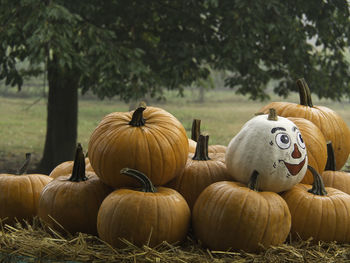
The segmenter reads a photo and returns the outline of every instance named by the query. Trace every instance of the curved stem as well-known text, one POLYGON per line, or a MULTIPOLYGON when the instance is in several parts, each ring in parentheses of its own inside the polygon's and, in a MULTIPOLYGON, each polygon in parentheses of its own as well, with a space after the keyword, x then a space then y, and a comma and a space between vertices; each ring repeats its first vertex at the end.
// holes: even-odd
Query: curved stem
POLYGON ((268 120, 275 121, 279 120, 278 119, 278 117, 275 109, 273 108, 271 108, 269 109, 268 120))
POLYGON ((85 157, 83 152, 82 147, 80 143, 78 143, 75 156, 73 167, 73 170, 71 176, 68 180, 72 182, 78 182, 85 181, 88 179, 85 174, 85 157))
POLYGON ((328 143, 327 141, 327 162, 325 168, 325 170, 330 171, 336 171, 336 162, 334 153, 334 149, 330 140, 328 143))
POLYGON ((17 174, 18 175, 22 175, 27 173, 27 171, 31 158, 31 153, 26 153, 26 158, 22 166, 18 169, 17 174))
POLYGON ((191 135, 191 139, 197 142, 200 134, 200 130, 201 120, 197 119, 194 119, 192 123, 191 135))
POLYGON ((142 190, 140 191, 146 192, 150 192, 154 193, 158 191, 157 190, 152 183, 148 177, 143 173, 137 170, 129 168, 124 168, 120 170, 120 173, 131 177, 134 178, 140 182, 142 186, 142 190))
POLYGON ((135 110, 132 116, 132 118, 130 122, 129 121, 129 125, 136 127, 139 127, 145 125, 145 120, 143 116, 143 112, 146 108, 146 107, 145 103, 140 103, 139 107, 135 110))
POLYGON ((259 174, 255 169, 252 174, 248 183, 248 188, 255 191, 258 191, 258 178, 259 174))
POLYGON ((300 104, 301 105, 312 107, 313 107, 312 99, 311 97, 311 93, 307 83, 306 82, 304 78, 300 78, 302 79, 298 79, 296 82, 297 85, 299 90, 300 104))
POLYGON ((210 160, 209 156, 208 155, 208 147, 209 135, 205 134, 207 135, 200 134, 197 142, 196 149, 195 153, 192 159, 195 160, 203 161, 210 160))
POLYGON ((312 185, 312 189, 310 189, 307 191, 315 195, 323 196, 327 195, 327 190, 326 192, 325 187, 321 176, 320 175, 312 166, 308 165, 308 169, 311 171, 314 180, 312 185))

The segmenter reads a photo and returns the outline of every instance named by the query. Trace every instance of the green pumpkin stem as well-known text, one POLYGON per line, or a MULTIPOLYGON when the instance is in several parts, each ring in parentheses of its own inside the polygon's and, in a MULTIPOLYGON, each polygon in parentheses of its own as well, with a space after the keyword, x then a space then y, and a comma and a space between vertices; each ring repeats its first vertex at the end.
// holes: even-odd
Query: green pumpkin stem
POLYGON ((145 124, 145 120, 143 116, 143 112, 146 108, 146 104, 142 102, 141 102, 139 106, 134 112, 132 116, 132 118, 130 122, 129 121, 129 125, 136 127, 144 126, 145 124))
POLYGON ((320 175, 312 166, 308 165, 308 169, 312 172, 314 182, 313 180, 312 188, 307 191, 315 195, 323 196, 327 195, 327 191, 326 190, 321 176, 320 175))
POLYGON ((196 142, 197 142, 200 134, 200 130, 201 120, 197 119, 193 119, 191 133, 191 139, 195 141, 196 142))
POLYGON ((268 120, 275 121, 279 120, 278 119, 278 117, 275 109, 273 108, 271 108, 269 109, 268 120))
POLYGON ((120 170, 120 173, 131 177, 136 179, 137 180, 141 183, 142 187, 141 191, 146 192, 150 192, 154 193, 158 191, 157 190, 148 177, 143 173, 137 170, 129 168, 124 168, 120 170))
POLYGON ((78 182, 85 181, 88 179, 85 174, 85 158, 82 147, 80 143, 78 143, 75 156, 72 173, 71 176, 68 180, 72 182, 78 182))
POLYGON ((22 175, 27 173, 27 171, 31 158, 31 153, 27 153, 25 154, 26 158, 22 166, 18 169, 17 174, 18 175, 22 175))
POLYGON ((208 148, 209 136, 208 134, 202 135, 204 134, 200 134, 198 138, 197 144, 195 153, 192 159, 195 160, 203 161, 210 160, 209 156, 208 155, 208 148))
POLYGON ((306 82, 304 78, 303 78, 296 80, 297 87, 298 85, 300 101, 300 105, 306 106, 313 107, 312 99, 311 97, 311 93, 307 83, 306 82))
POLYGON ((330 140, 328 143, 327 141, 327 160, 325 168, 326 171, 336 171, 336 162, 334 153, 334 149, 330 140))
POLYGON ((248 188, 255 191, 258 191, 258 178, 259 174, 258 171, 255 170, 253 171, 248 183, 248 188))

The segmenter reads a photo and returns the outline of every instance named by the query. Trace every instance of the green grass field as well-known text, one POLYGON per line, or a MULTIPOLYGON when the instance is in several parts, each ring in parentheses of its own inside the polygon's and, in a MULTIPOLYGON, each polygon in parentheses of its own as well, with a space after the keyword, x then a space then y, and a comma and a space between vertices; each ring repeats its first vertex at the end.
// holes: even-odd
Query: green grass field
MULTIPOLYGON (((195 90, 185 92, 185 97, 180 97, 174 92, 166 92, 167 101, 155 102, 150 102, 149 105, 161 107, 171 113, 181 121, 190 137, 191 124, 194 118, 201 119, 201 130, 208 132, 210 136, 209 143, 227 145, 233 136, 239 131, 243 124, 251 118, 262 106, 266 105, 269 101, 262 102, 250 101, 247 97, 235 95, 233 91, 228 90, 224 91, 214 90, 206 92, 205 97, 205 103, 196 103, 197 94, 195 90)), ((0 97, 0 173, 7 169, 12 170, 23 161, 26 152, 31 152, 36 163, 41 157, 44 145, 46 129, 46 102, 43 98, 35 104, 36 98, 13 98, 0 97)), ((87 149, 89 138, 92 132, 102 118, 107 114, 114 111, 128 111, 129 105, 116 99, 110 100, 105 100, 85 99, 82 97, 79 102, 78 141, 82 143, 84 149, 87 149)), ((334 102, 327 100, 319 100, 314 96, 314 104, 326 106, 338 112, 345 120, 348 125, 350 125, 350 104, 347 102, 334 102)), ((284 101, 298 102, 298 94, 293 94, 284 101)), ((273 96, 271 101, 282 101, 285 99, 273 96)))

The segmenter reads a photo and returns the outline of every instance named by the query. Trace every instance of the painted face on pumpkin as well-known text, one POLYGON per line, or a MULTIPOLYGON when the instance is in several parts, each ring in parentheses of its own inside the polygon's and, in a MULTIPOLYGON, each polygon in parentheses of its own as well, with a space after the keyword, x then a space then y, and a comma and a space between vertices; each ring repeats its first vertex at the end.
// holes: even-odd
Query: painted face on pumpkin
POLYGON ((277 160, 273 163, 273 167, 281 169, 283 165, 286 169, 286 177, 298 175, 306 163, 306 147, 300 132, 296 126, 292 126, 291 131, 287 131, 285 127, 275 127, 271 129, 271 134, 273 138, 270 142, 271 147, 278 147, 281 152, 281 158, 277 160))
POLYGON ((307 170, 308 157, 306 147, 300 132, 296 125, 291 121, 283 117, 264 114, 258 115, 249 120, 235 136, 231 140, 226 150, 225 161, 228 170, 231 176, 236 180, 244 184, 248 183, 253 171, 259 172, 258 183, 258 189, 261 191, 267 191, 280 192, 288 190, 301 181, 307 170))

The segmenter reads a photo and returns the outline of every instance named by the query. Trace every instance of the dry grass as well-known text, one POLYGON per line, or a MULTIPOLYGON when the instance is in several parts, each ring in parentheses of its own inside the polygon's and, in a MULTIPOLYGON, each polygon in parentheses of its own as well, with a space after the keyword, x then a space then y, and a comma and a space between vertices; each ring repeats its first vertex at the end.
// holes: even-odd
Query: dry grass
POLYGON ((36 218, 32 224, 10 226, 1 224, 0 239, 0 262, 17 262, 22 260, 22 262, 56 262, 64 261, 77 262, 143 262, 188 262, 192 263, 201 262, 328 262, 350 262, 350 245, 346 244, 338 244, 334 242, 313 244, 309 241, 290 241, 283 245, 264 249, 259 254, 248 253, 241 251, 234 252, 230 251, 210 251, 203 248, 189 236, 183 245, 172 245, 165 242, 155 248, 151 248, 147 246, 137 247, 125 240, 125 249, 115 249, 95 236, 79 233, 73 236, 72 235, 64 236, 47 227, 43 222, 36 218))

